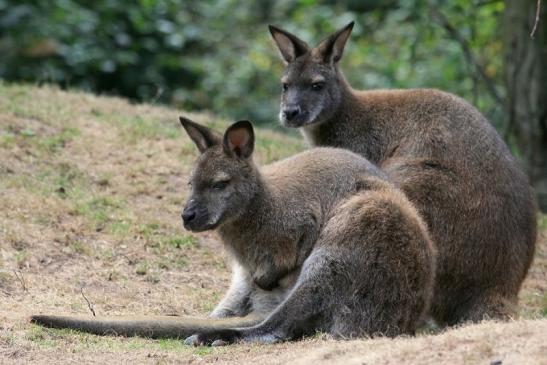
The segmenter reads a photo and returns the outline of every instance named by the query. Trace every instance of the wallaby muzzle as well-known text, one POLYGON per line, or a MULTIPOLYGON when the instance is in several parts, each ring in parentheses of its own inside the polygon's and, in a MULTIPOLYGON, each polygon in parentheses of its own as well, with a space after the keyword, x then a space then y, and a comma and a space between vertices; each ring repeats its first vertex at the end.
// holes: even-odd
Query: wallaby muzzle
POLYGON ((183 210, 181 215, 185 229, 196 232, 203 231, 210 229, 209 215, 207 209, 204 207, 199 205, 194 199, 190 199, 183 210))

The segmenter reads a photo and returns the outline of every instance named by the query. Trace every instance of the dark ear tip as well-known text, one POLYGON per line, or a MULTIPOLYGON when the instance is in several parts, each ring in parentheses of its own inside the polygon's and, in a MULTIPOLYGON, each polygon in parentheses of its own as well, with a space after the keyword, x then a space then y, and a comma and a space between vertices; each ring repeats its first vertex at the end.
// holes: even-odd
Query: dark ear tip
POLYGON ((353 28, 355 23, 355 21, 351 21, 351 22, 347 24, 344 28, 346 30, 350 30, 350 32, 353 28))
POLYGON ((239 128, 243 128, 251 130, 253 130, 253 126, 251 122, 247 120, 241 120, 234 123, 230 126, 230 129, 235 128, 233 129, 239 128))
POLYGON ((184 126, 192 122, 191 120, 182 116, 179 116, 179 120, 182 125, 184 126))
POLYGON ((269 28, 270 33, 272 36, 276 33, 281 31, 281 29, 273 25, 268 25, 268 30, 269 28))

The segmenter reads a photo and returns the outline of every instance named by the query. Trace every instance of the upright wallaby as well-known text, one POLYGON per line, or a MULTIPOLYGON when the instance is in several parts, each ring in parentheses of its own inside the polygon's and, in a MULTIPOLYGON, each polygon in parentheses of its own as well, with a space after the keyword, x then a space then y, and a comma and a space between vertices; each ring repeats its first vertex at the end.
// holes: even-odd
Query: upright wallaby
MULTIPOLYGON (((201 152, 190 178, 191 193, 182 215, 185 228, 194 231, 216 230, 233 260, 233 281, 225 297, 213 311, 212 317, 249 316, 255 320, 233 318, 231 324, 195 326, 195 334, 186 340, 187 344, 217 344, 241 340, 246 341, 274 342, 296 338, 320 330, 342 337, 381 334, 391 336, 413 332, 428 308, 433 285, 435 252, 424 224, 416 211, 401 192, 385 180, 384 174, 365 159, 347 150, 328 148, 316 148, 259 169, 253 162, 254 133, 250 122, 241 121, 230 126, 222 136, 207 128, 181 117, 184 128, 201 152)), ((138 322, 107 321, 112 333, 152 334, 161 329, 157 321, 138 322)), ((36 317, 40 323, 89 330, 96 321, 66 320, 46 321, 43 317, 36 317)), ((163 326, 178 334, 189 334, 189 325, 162 319, 163 326)))
POLYGON ((503 141, 489 123, 474 107, 454 95, 431 89, 356 91, 349 86, 338 66, 353 26, 352 22, 311 48, 307 43, 288 32, 270 25, 270 31, 286 65, 281 81, 282 85, 280 120, 286 127, 300 127, 306 140, 313 146, 328 146, 346 148, 363 156, 379 167, 410 199, 424 218, 439 252, 432 311, 433 317, 442 324, 452 324, 468 320, 477 321, 487 317, 505 318, 513 315, 519 289, 533 257, 536 238, 536 211, 534 198, 525 175, 503 141))

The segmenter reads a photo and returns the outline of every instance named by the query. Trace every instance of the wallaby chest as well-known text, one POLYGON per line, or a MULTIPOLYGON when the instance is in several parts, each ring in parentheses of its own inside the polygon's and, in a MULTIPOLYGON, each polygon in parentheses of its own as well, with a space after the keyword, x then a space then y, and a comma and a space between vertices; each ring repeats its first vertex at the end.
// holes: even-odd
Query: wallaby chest
POLYGON ((237 227, 223 227, 220 231, 221 236, 229 252, 244 269, 248 272, 253 284, 264 290, 271 290, 279 286, 279 281, 288 274, 298 269, 306 257, 320 231, 313 213, 301 208, 295 211, 276 214, 277 209, 270 206, 264 206, 264 211, 253 211, 252 218, 244 222, 238 222, 237 227))

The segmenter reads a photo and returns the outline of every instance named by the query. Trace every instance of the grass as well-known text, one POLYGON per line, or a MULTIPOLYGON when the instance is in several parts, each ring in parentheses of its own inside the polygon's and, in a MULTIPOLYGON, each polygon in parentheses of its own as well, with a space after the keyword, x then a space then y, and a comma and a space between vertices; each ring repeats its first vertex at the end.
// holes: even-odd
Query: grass
MULTIPOLYGON (((186 179, 197 153, 195 147, 181 131, 176 110, 146 105, 133 105, 121 99, 100 97, 78 92, 65 92, 55 88, 0 84, 0 251, 0 358, 12 363, 177 363, 181 362, 262 363, 353 363, 410 363, 488 363, 498 358, 507 359, 522 353, 532 356, 536 348, 531 344, 546 334, 547 300, 547 216, 540 217, 540 242, 535 261, 521 295, 522 320, 506 324, 489 323, 452 330, 440 335, 423 334, 411 339, 387 340, 333 341, 320 334, 301 342, 272 346, 244 345, 221 348, 189 348, 177 340, 158 340, 96 336, 68 330, 45 329, 28 323, 29 314, 51 312, 89 314, 88 306, 81 293, 82 289, 98 315, 137 314, 205 315, 218 303, 229 283, 229 270, 216 237, 210 233, 194 235, 182 230, 179 212, 186 198, 186 179)), ((303 149, 303 142, 292 136, 258 128, 257 133, 257 160, 264 163, 291 155, 303 149)), ((210 115, 183 113, 222 131, 229 123, 210 115)), ((529 363, 530 358, 518 358, 514 363, 529 363)))

